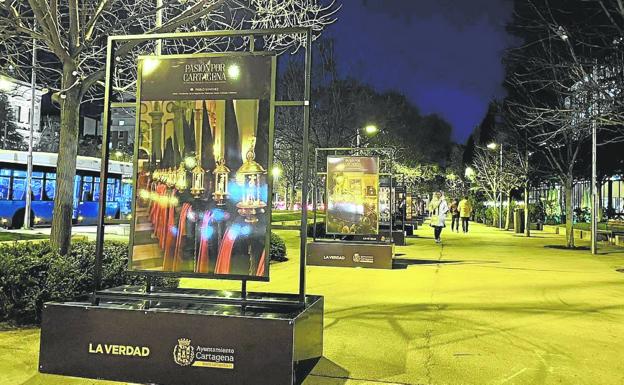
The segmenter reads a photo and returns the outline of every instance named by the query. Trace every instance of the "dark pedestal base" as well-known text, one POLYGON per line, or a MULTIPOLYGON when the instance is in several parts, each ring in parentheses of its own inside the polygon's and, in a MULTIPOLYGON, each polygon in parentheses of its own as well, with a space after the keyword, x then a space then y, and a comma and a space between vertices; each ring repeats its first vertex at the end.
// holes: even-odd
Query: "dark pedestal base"
POLYGON ((393 242, 398 246, 405 246, 406 244, 406 236, 405 231, 399 230, 395 230, 392 232, 393 242))
POLYGON ((393 269, 394 244, 385 243, 347 242, 317 241, 308 244, 307 251, 307 265, 341 267, 356 267, 386 269, 393 269))
POLYGON ((405 232, 406 236, 412 236, 414 235, 415 225, 410 223, 405 225, 405 232))
MULTIPOLYGON (((268 309, 247 305, 245 310, 241 306, 166 302, 152 302, 150 307, 146 308, 147 301, 102 300, 100 306, 93 306, 89 303, 49 303, 44 306, 39 364, 39 372, 71 376, 165 385, 188 385, 265 384, 288 385, 301 383, 323 353, 323 297, 309 296, 305 308, 297 309, 290 307, 268 309)), ((296 296, 281 295, 282 300, 296 300, 296 296)))

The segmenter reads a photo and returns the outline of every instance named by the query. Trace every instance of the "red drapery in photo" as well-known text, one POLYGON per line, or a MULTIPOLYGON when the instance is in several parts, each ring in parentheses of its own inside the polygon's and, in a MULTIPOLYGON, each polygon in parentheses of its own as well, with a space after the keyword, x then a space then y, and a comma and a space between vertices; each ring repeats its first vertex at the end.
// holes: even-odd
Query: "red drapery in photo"
POLYGON ((178 227, 177 231, 176 242, 174 252, 174 256, 173 271, 181 271, 182 267, 183 259, 183 255, 184 237, 186 234, 186 227, 187 217, 191 209, 191 204, 185 202, 182 207, 178 223, 178 227))
POLYGON ((258 264, 258 267, 256 272, 256 276, 262 276, 264 275, 266 259, 266 252, 265 249, 262 253, 260 260, 258 264))
POLYGON ((175 206, 170 202, 175 198, 177 191, 174 189, 168 197, 168 203, 163 206, 162 210, 163 214, 161 218, 161 223, 162 225, 160 243, 164 252, 163 271, 173 271, 174 259, 175 233, 174 235, 175 221, 175 206))
POLYGON ((198 255, 198 261, 197 265, 196 272, 203 273, 208 273, 209 269, 209 244, 208 229, 212 218, 212 214, 208 211, 206 211, 203 218, 200 230, 200 243, 198 255))
POLYGON ((230 270, 232 252, 236 238, 236 233, 229 228, 226 231, 219 249, 219 251, 215 268, 215 274, 229 274, 230 270))

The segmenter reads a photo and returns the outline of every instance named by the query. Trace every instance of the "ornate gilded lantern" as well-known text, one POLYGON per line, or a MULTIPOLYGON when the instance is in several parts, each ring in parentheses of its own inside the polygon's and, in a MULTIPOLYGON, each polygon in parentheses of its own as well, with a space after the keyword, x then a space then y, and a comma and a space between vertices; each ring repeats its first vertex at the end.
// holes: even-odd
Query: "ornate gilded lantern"
POLYGON ((245 217, 245 222, 250 223, 256 223, 258 220, 256 216, 259 213, 263 213, 267 204, 261 198, 261 181, 262 175, 266 174, 266 170, 254 160, 255 158, 254 148, 255 144, 255 137, 246 155, 246 160, 237 172, 237 179, 243 187, 243 194, 242 199, 237 205, 238 213, 245 217))
POLYGON ((173 168, 168 168, 166 171, 165 183, 166 183, 169 188, 170 186, 170 188, 175 186, 176 179, 175 176, 175 169, 173 168))
POLYGON ((204 176, 205 170, 200 166, 199 156, 195 166, 192 170, 192 181, 191 192, 196 198, 200 196, 204 191, 204 176))
POLYGON ((187 179, 186 170, 184 162, 182 162, 179 166, 177 170, 175 172, 175 185, 178 190, 182 191, 186 189, 187 187, 187 179))
POLYGON ((228 193, 228 177, 230 170, 225 164, 225 160, 221 158, 217 161, 217 165, 213 172, 215 180, 215 190, 213 194, 213 198, 216 202, 217 205, 221 206, 225 205, 225 201, 227 197, 228 193))

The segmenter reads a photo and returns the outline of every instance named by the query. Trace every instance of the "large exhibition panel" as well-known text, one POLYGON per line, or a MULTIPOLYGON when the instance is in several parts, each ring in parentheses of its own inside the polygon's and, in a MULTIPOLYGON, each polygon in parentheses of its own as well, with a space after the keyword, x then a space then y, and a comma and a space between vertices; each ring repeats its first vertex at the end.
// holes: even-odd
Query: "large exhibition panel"
POLYGON ((244 54, 222 55, 154 56, 141 58, 139 65, 138 116, 137 135, 140 140, 135 166, 137 192, 132 240, 130 269, 136 271, 196 274, 203 277, 236 278, 267 280, 269 273, 267 255, 270 218, 267 170, 270 166, 269 121, 272 96, 272 82, 275 69, 274 56, 244 54))
POLYGON ((379 222, 378 199, 379 171, 379 157, 354 156, 327 156, 327 209, 326 218, 327 234, 369 235, 378 233, 379 222))

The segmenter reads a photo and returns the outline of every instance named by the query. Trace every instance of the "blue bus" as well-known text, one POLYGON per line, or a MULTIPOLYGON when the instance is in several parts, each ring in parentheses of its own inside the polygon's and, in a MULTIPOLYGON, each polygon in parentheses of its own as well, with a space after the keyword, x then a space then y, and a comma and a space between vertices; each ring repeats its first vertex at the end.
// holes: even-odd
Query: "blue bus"
MULTIPOLYGON (((0 226, 10 228, 21 228, 23 224, 25 211, 27 152, 0 150, 0 226)), ((51 225, 56 187, 56 170, 57 154, 53 153, 33 152, 32 196, 31 217, 33 226, 47 226, 51 225)), ((94 225, 97 221, 99 193, 100 187, 100 159, 89 157, 78 156, 76 174, 74 182, 73 207, 73 222, 77 225, 94 225)), ((132 163, 111 161, 109 165, 109 173, 106 202, 106 218, 111 219, 129 219, 131 214, 132 182, 132 163)))

